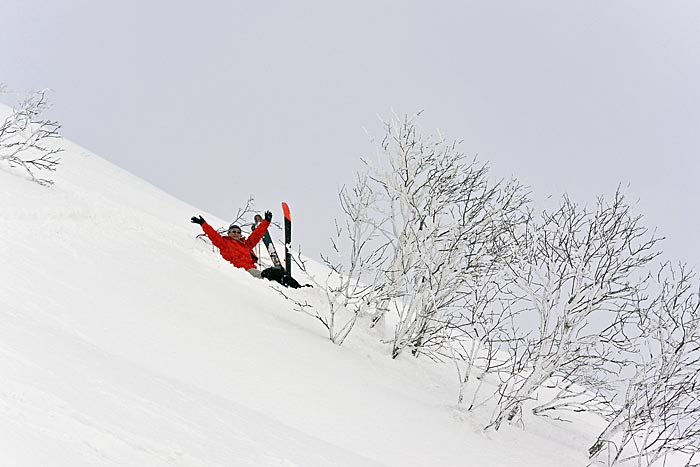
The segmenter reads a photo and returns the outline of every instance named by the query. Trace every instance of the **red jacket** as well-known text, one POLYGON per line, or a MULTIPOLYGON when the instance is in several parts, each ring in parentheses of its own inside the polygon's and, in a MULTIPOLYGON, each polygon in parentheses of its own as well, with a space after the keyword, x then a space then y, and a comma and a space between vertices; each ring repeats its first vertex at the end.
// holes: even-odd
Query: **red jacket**
POLYGON ((265 234, 270 224, 268 220, 263 220, 255 229, 248 238, 241 237, 240 241, 227 236, 222 236, 206 222, 202 226, 203 231, 212 242, 219 250, 222 257, 231 263, 236 267, 247 269, 255 268, 255 263, 253 259, 253 249, 265 234))

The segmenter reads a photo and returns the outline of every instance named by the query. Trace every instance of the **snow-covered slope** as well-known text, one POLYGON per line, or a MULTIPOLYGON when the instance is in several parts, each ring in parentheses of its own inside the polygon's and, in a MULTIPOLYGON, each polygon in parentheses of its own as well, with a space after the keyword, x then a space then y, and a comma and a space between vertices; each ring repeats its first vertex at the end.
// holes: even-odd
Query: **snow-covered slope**
MULTIPOLYGON (((200 213, 215 227, 229 222, 197 210, 67 141, 51 189, 30 182, 21 173, 0 165, 0 466, 163 465, 194 466, 481 466, 586 466, 585 448, 593 441, 595 432, 587 423, 569 425, 537 420, 522 429, 508 426, 496 434, 481 432, 482 420, 458 416, 453 407, 457 390, 451 368, 409 358, 393 360, 377 341, 358 328, 342 348, 327 340, 320 322, 299 312, 273 286, 225 263, 208 245, 194 237, 201 231, 188 218, 200 213)), ((312 303, 320 302, 317 288, 288 292, 312 303)), ((242 205, 244 200, 231 200, 232 206, 242 205)))

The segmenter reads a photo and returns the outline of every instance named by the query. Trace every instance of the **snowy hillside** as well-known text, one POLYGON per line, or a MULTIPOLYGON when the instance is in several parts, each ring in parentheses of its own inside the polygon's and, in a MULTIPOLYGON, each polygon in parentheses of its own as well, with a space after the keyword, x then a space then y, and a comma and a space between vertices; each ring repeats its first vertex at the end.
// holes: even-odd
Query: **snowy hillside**
MULTIPOLYGON (((379 466, 582 467, 588 464, 585 453, 602 424, 593 420, 572 424, 530 420, 525 430, 508 425, 496 433, 484 433, 482 420, 455 412, 457 384, 451 368, 407 357, 392 361, 386 349, 358 328, 341 348, 329 342, 319 321, 299 312, 266 281, 257 280, 228 264, 195 236, 201 231, 188 218, 201 213, 215 228, 229 224, 172 197, 68 141, 52 188, 41 187, 4 165, 0 165, 0 466, 79 466, 86 465, 193 466, 379 466)), ((288 292, 312 303, 321 303, 318 289, 302 289, 288 292)), ((281 217, 278 206, 260 206, 272 209, 278 221, 281 217)), ((246 200, 231 200, 233 211, 246 200)))

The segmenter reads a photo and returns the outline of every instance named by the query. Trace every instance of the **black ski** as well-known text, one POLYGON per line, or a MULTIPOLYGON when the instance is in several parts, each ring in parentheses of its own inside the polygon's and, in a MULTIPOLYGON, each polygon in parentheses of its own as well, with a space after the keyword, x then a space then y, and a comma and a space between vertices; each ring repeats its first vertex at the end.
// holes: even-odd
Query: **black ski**
MULTIPOLYGON (((267 230, 262 238, 262 240, 265 246, 268 251, 269 255, 274 267, 282 268, 283 267, 279 258, 276 251, 274 244, 271 239, 269 232, 267 230)), ((263 219, 260 214, 255 214, 254 221, 253 230, 263 219)))
POLYGON ((291 253, 292 229, 290 210, 288 205, 286 202, 282 202, 282 207, 285 219, 285 262, 287 274, 291 277, 291 253))
MULTIPOLYGON (((262 271, 262 277, 269 280, 277 282, 288 288, 313 287, 309 284, 302 285, 291 276, 291 266, 292 262, 291 249, 291 220, 290 209, 286 202, 282 202, 282 206, 284 215, 285 238, 285 264, 286 268, 281 265, 278 258, 272 242, 269 243, 268 250, 275 266, 266 269, 262 271)), ((256 217, 256 226, 262 219, 258 214, 256 217)), ((262 240, 268 245, 264 238, 270 239, 269 235, 266 234, 262 240)))

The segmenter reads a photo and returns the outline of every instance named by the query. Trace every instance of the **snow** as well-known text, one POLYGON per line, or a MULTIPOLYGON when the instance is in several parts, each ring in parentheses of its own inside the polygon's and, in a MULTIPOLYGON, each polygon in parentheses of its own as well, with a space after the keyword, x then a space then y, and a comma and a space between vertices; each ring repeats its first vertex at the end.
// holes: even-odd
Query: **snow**
MULTIPOLYGON (((455 408, 458 385, 452 366, 406 357, 395 360, 379 340, 359 325, 341 348, 329 342, 320 321, 298 311, 273 285, 232 267, 195 235, 202 231, 188 219, 201 213, 215 228, 229 223, 178 200, 74 144, 64 140, 66 148, 50 189, 31 182, 20 172, 0 164, 0 402, 0 466, 138 465, 143 466, 422 466, 587 466, 586 450, 604 424, 590 416, 573 424, 529 417, 525 427, 505 426, 498 432, 482 432, 487 415, 462 413, 455 408)), ((317 288, 286 291, 290 296, 322 307, 322 291, 317 288)), ((232 206, 243 205, 245 200, 231 199, 232 206)), ((295 275, 302 283, 307 280, 299 270, 295 275)))

